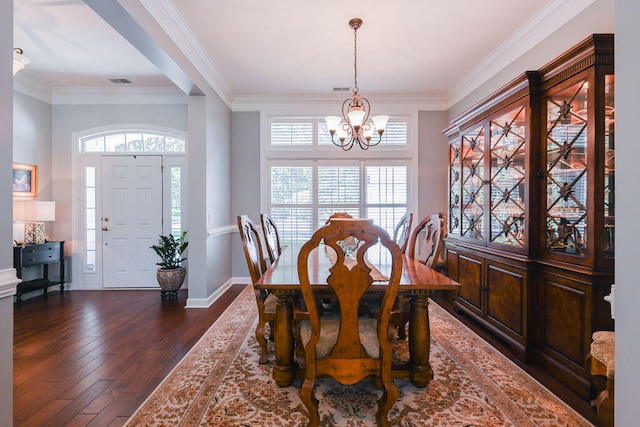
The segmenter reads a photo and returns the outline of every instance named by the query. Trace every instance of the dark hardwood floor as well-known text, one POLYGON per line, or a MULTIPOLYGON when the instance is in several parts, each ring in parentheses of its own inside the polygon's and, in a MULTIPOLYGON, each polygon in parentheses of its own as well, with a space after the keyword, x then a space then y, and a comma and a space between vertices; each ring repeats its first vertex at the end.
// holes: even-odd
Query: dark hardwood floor
MULTIPOLYGON (((14 426, 121 426, 199 339, 245 286, 235 285, 208 309, 184 309, 187 290, 180 290, 178 301, 162 301, 158 291, 92 291, 50 292, 48 298, 39 297, 27 300, 19 307, 15 307, 14 334, 14 426)), ((510 358, 598 427, 597 415, 586 402, 537 367, 525 365, 514 358, 510 358)), ((509 357, 510 351, 501 341, 466 320, 465 324, 509 357)))
POLYGON ((162 301, 158 291, 91 291, 49 292, 48 298, 38 297, 24 301, 21 306, 15 307, 14 326, 14 426, 121 426, 216 320, 246 285, 234 285, 209 309, 184 309, 187 291, 180 289, 178 300, 162 301))

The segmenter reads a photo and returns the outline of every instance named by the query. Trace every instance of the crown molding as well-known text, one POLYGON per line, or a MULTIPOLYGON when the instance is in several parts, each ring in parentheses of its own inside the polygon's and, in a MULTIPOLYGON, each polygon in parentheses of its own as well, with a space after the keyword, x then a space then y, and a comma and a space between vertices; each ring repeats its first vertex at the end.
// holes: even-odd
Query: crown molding
POLYGON ((554 0, 528 21, 488 56, 477 66, 454 86, 447 94, 447 109, 451 107, 485 83, 516 60, 595 2, 597 0, 554 0))
POLYGON ((31 79, 18 75, 18 78, 14 77, 14 91, 16 91, 46 103, 51 104, 52 102, 52 98, 51 89, 31 79))
MULTIPOLYGON (((235 112, 262 111, 281 112, 285 110, 292 110, 289 114, 305 110, 306 114, 324 111, 324 115, 328 111, 339 110, 342 103, 347 95, 294 95, 276 96, 268 95, 258 96, 239 95, 234 98, 231 109, 235 112)), ((446 109, 447 101, 445 95, 423 95, 401 96, 367 96, 378 112, 386 107, 400 106, 406 110, 431 111, 441 111, 446 109)))
POLYGON ((101 104, 114 105, 137 104, 188 104, 188 97, 179 88, 166 88, 53 88, 52 101, 52 105, 90 105, 101 104))
POLYGON ((208 56, 179 12, 170 0, 141 0, 140 3, 162 27, 171 39, 228 107, 231 108, 233 100, 233 95, 225 81, 222 74, 208 56))

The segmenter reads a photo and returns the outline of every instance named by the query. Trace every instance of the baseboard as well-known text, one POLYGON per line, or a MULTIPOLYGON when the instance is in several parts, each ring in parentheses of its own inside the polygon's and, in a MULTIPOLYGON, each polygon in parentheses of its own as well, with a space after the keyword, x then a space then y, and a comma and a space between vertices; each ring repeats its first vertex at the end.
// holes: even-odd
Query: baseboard
POLYGON ((17 278, 16 271, 13 267, 8 269, 0 270, 0 298, 11 297, 16 294, 16 286, 21 280, 17 278))
POLYGON ((232 277, 215 291, 215 292, 206 298, 188 298, 186 304, 185 308, 208 308, 225 292, 234 284, 244 284, 251 283, 250 278, 238 277, 232 277))

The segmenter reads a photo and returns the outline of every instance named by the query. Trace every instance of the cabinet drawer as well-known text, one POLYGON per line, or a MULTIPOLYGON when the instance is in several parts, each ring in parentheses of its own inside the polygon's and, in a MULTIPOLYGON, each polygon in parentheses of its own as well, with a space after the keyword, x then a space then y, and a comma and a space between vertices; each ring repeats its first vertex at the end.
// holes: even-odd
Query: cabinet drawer
POLYGON ((56 242, 51 244, 35 245, 32 247, 25 247, 22 251, 22 266, 24 267, 46 263, 56 262, 60 260, 60 245, 56 242))

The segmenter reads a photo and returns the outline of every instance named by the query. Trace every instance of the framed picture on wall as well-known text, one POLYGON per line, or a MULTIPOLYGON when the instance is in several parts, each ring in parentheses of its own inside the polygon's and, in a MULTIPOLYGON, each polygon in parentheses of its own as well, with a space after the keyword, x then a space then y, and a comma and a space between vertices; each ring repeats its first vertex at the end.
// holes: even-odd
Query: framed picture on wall
POLYGON ((33 165, 17 163, 13 163, 13 182, 12 180, 13 194, 13 198, 26 198, 35 199, 37 196, 37 166, 33 165))

